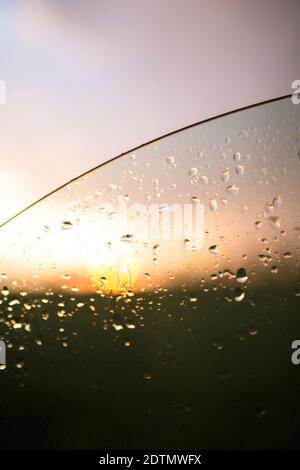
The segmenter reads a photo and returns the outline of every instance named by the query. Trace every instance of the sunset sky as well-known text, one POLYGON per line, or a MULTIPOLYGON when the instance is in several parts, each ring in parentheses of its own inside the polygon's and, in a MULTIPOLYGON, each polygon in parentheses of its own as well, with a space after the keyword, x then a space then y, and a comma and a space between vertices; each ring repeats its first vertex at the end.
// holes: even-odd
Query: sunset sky
POLYGON ((247 270, 250 285, 255 285, 270 277, 270 268, 280 273, 273 279, 284 283, 298 274, 293 258, 297 255, 300 222, 298 213, 299 191, 299 165, 298 148, 300 140, 300 108, 292 104, 289 97, 207 122, 174 134, 128 154, 92 172, 60 190, 2 228, 0 232, 1 271, 5 274, 0 281, 12 289, 54 289, 76 289, 81 292, 94 292, 98 289, 119 292, 124 283, 134 289, 178 288, 181 284, 198 286, 202 282, 209 284, 225 270, 235 273, 241 267, 247 270), (172 206, 196 205, 203 205, 204 216, 196 228, 187 233, 186 228, 194 223, 190 219, 170 217, 175 231, 167 231, 163 237, 161 228, 168 225, 168 219, 162 218, 157 236, 142 231, 149 220, 149 206, 156 206, 159 214, 169 213, 172 206), (130 215, 134 223, 142 211, 142 224, 126 224, 124 217, 120 218, 120 199, 128 203, 122 206, 128 215, 132 205, 139 205, 130 215))

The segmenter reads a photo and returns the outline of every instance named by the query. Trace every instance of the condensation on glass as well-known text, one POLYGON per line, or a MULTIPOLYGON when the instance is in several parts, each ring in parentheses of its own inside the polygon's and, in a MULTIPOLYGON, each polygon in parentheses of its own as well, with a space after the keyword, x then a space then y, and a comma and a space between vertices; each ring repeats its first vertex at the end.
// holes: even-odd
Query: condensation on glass
MULTIPOLYGON (((298 443, 291 408, 298 412, 299 371, 290 363, 291 343, 300 333, 299 307, 300 287, 299 283, 300 109, 287 98, 247 109, 194 126, 139 148, 77 179, 23 213, 0 230, 0 339, 6 343, 6 365, 0 365, 1 394, 10 411, 13 399, 17 410, 13 419, 18 420, 21 405, 32 413, 37 393, 41 418, 32 427, 38 447, 75 448, 135 448, 219 448, 295 447, 298 443)), ((29 436, 14 436, 18 446, 29 447, 29 436)), ((5 443, 12 447, 12 431, 5 443)))

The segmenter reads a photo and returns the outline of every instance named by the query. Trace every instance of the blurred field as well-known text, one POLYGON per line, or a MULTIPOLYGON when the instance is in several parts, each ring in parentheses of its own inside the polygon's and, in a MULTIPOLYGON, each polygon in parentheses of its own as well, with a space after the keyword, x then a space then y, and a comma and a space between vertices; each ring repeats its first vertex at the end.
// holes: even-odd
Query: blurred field
MULTIPOLYGON (((102 299, 97 300, 98 317, 85 306, 68 319, 58 318, 53 304, 46 307, 50 318, 45 322, 40 315, 32 315, 33 336, 42 342, 41 347, 22 331, 16 330, 14 347, 7 351, 7 370, 0 371, 1 427, 0 448, 33 449, 173 449, 234 449, 299 448, 298 428, 300 381, 300 369, 291 364, 291 342, 299 336, 299 300, 289 285, 278 289, 267 288, 255 291, 251 304, 248 298, 241 302, 225 302, 215 292, 200 293, 197 303, 186 302, 190 294, 174 293, 173 300, 169 296, 160 299, 154 294, 144 295, 140 302, 144 307, 142 319, 131 319, 136 329, 128 329, 124 320, 127 314, 118 315, 106 313, 109 301, 112 307, 116 300, 102 299), (125 326, 117 332, 112 324, 125 326), (25 345, 25 351, 16 350, 19 344, 25 345), (108 327, 107 332, 102 329, 106 318, 108 327), (62 342, 67 339, 67 347, 63 347, 62 342), (63 327, 65 331, 61 333, 57 330, 63 327), (19 370, 15 364, 23 364, 19 370), (182 308, 178 306, 186 299, 182 308)), ((87 302, 87 298, 77 296, 76 302, 87 302)))

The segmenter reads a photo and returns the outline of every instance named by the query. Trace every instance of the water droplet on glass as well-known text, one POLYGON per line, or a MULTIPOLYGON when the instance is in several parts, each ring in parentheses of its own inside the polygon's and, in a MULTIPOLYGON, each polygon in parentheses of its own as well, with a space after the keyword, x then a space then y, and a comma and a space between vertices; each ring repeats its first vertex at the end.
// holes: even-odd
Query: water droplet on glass
POLYGON ((175 162, 175 160, 174 156, 167 156, 166 158, 166 162, 168 166, 174 166, 175 162))
POLYGON ((234 294, 234 299, 236 302, 240 302, 244 299, 245 295, 245 293, 242 289, 238 288, 236 288, 234 294))
POLYGON ((158 212, 162 213, 163 212, 165 213, 169 211, 170 209, 168 205, 165 204, 160 206, 159 205, 158 212))
POLYGON ((123 326, 119 324, 113 323, 112 327, 113 325, 113 327, 116 331, 120 331, 123 330, 123 326))
POLYGON ((189 176, 193 177, 197 176, 198 172, 198 169, 195 167, 191 167, 189 170, 189 176))
POLYGON ((190 250, 192 245, 191 240, 186 238, 185 240, 184 238, 184 249, 186 250, 190 250))
POLYGON ((67 220, 65 221, 63 221, 61 225, 61 228, 64 230, 68 230, 72 228, 73 226, 72 222, 71 222, 67 220))
POLYGON ((124 234, 121 238, 121 240, 122 242, 126 242, 130 243, 134 241, 134 235, 132 234, 124 234))
POLYGON ((249 333, 250 336, 256 336, 258 332, 259 331, 255 328, 250 328, 249 333))
POLYGON ((153 254, 156 254, 154 255, 158 254, 161 248, 159 244, 155 244, 152 249, 153 249, 153 254))
POLYGON ((242 165, 236 165, 235 167, 235 171, 238 176, 243 176, 244 174, 244 166, 242 165))
POLYGON ((6 297, 7 296, 9 295, 9 291, 7 287, 5 285, 1 291, 2 295, 6 297))
POLYGON ((129 195, 124 195, 122 199, 123 199, 123 202, 127 203, 128 201, 129 203, 130 199, 129 195))
POLYGON ((258 407, 256 410, 256 414, 258 418, 262 418, 267 415, 270 411, 271 410, 266 407, 265 407, 261 406, 263 407, 258 407))
POLYGON ((300 297, 300 288, 296 288, 294 291, 294 293, 296 297, 300 297))
POLYGON ((258 229, 262 226, 262 222, 260 221, 256 221, 255 223, 255 227, 258 229))
POLYGON ((274 210, 273 204, 269 203, 266 204, 264 209, 265 213, 264 215, 267 217, 267 214, 271 214, 274 210))
POLYGON ((218 350, 220 351, 223 350, 223 346, 220 341, 221 340, 217 339, 213 342, 213 347, 214 347, 218 350))
POLYGON ((234 185, 229 185, 226 189, 227 193, 231 195, 238 195, 239 193, 239 187, 237 185, 233 184, 234 185))
POLYGON ((200 203, 200 199, 198 197, 194 196, 192 197, 191 198, 192 203, 196 203, 194 204, 199 203, 200 203))
POLYGON ((277 196, 273 198, 272 204, 274 208, 280 208, 282 204, 282 200, 281 196, 277 196))
POLYGON ((222 171, 221 175, 221 179, 224 183, 228 183, 228 182, 230 178, 230 174, 228 170, 227 169, 223 171, 222 171))
POLYGON ((280 217, 276 216, 272 216, 268 218, 269 225, 274 229, 276 229, 280 228, 281 222, 281 221, 280 217))
POLYGON ((204 175, 201 175, 199 178, 200 183, 204 184, 205 186, 208 182, 208 177, 204 175))
POLYGON ((236 278, 238 282, 243 283, 245 283, 248 279, 248 275, 247 277, 246 270, 243 268, 239 268, 236 274, 236 278))
POLYGON ((233 160, 236 162, 240 161, 241 157, 241 153, 239 152, 235 152, 233 155, 233 160))
POLYGON ((218 208, 217 200, 213 198, 209 200, 209 207, 210 209, 213 213, 217 212, 218 208))
POLYGON ((219 249, 217 245, 212 245, 209 247, 209 251, 211 254, 215 254, 215 255, 219 254, 219 249))

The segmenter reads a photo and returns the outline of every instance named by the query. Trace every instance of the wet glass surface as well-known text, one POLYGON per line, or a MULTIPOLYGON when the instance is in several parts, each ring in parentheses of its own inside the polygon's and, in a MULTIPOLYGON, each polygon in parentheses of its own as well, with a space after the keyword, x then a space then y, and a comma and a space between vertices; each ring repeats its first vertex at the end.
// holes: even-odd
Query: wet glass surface
POLYGON ((299 448, 297 427, 299 414, 300 370, 291 361, 291 343, 300 336, 299 303, 299 243, 300 109, 287 98, 250 108, 197 125, 151 143, 125 155, 74 181, 42 201, 0 229, 0 339, 6 343, 6 365, 0 365, 1 431, 0 448, 117 448, 169 449, 174 448, 299 448))

